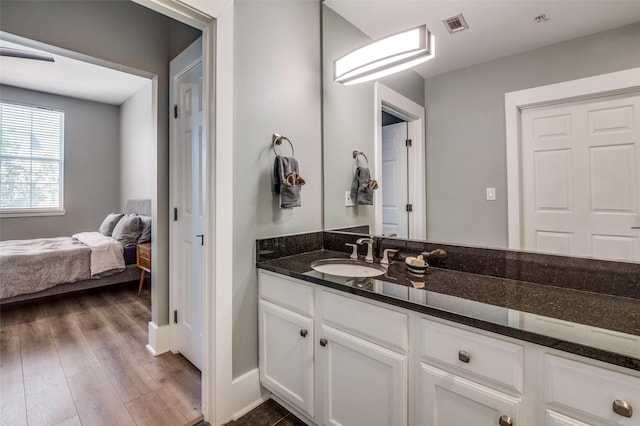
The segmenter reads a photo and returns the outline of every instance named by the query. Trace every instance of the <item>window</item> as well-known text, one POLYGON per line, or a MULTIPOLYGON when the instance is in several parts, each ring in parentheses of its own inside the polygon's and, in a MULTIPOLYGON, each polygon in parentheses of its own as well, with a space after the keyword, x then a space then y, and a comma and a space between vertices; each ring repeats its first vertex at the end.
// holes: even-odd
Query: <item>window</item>
POLYGON ((63 146, 64 112, 42 107, 23 105, 1 101, 0 106, 0 213, 23 215, 62 212, 63 206, 63 146))

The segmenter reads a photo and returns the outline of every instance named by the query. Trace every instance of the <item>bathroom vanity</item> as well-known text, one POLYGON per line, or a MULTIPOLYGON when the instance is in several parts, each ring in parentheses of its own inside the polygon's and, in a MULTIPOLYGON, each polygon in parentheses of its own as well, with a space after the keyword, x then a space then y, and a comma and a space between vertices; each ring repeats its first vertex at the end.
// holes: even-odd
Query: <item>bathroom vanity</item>
POLYGON ((603 294, 440 268, 430 268, 424 278, 408 275, 402 262, 391 263, 386 274, 376 278, 356 279, 319 273, 308 265, 319 259, 349 257, 345 252, 321 249, 258 262, 259 302, 259 362, 261 383, 283 404, 311 425, 532 425, 640 425, 640 299, 603 294))

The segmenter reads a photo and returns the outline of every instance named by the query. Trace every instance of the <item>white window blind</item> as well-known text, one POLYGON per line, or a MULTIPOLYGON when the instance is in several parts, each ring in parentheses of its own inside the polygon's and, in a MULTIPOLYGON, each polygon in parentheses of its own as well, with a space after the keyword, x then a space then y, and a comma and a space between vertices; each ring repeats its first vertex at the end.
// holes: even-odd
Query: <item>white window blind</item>
POLYGON ((63 210, 63 156, 64 112, 45 108, 10 103, 1 101, 0 109, 0 212, 42 212, 63 210))

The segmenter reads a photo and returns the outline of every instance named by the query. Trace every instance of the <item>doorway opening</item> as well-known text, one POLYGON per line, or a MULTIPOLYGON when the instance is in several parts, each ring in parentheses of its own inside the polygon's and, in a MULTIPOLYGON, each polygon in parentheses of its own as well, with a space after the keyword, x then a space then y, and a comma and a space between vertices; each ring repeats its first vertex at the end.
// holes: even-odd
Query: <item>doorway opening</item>
MULTIPOLYGON (((213 130, 214 116, 214 100, 215 79, 213 74, 214 66, 214 19, 178 2, 161 2, 141 0, 135 2, 147 8, 201 30, 203 34, 204 91, 206 95, 204 101, 207 128, 213 130)), ((149 344, 159 353, 171 348, 169 334, 168 277, 157 271, 152 276, 153 304, 152 323, 149 324, 149 344)), ((153 215, 158 228, 167 229, 170 218, 168 203, 168 192, 162 180, 170 181, 165 165, 168 161, 165 152, 169 146, 163 146, 155 146, 144 155, 159 160, 152 173, 158 173, 160 188, 154 188, 154 197, 157 193, 158 199, 154 200, 153 215)), ((212 245, 206 248, 206 258, 210 260, 206 269, 207 281, 210 285, 206 287, 203 299, 211 311, 205 313, 204 327, 215 327, 217 323, 214 317, 213 307, 218 299, 213 299, 214 283, 213 263, 214 259, 212 245)), ((205 363, 203 370, 203 410, 209 419, 213 418, 213 403, 206 404, 214 400, 213 383, 213 358, 211 353, 205 353, 205 359, 211 360, 205 363)), ((164 235, 156 239, 153 249, 154 268, 167 269, 170 262, 168 255, 168 230, 164 235)), ((157 102, 152 107, 154 117, 162 117, 165 122, 171 110, 163 105, 158 107, 157 102)), ((206 154, 214 159, 213 132, 209 132, 206 139, 206 154)), ((205 230, 207 241, 215 242, 213 220, 205 230)), ((154 82, 155 88, 159 88, 160 97, 166 93, 164 81, 154 82)), ((207 210, 212 211, 213 197, 207 197, 207 210)), ((207 182, 213 182, 211 170, 207 170, 207 182)), ((214 333, 205 333, 204 339, 214 339, 214 333)), ((214 349, 217 345, 205 343, 204 347, 214 349)), ((154 137, 158 130, 162 136, 163 129, 153 128, 154 137)), ((212 187, 205 190, 210 194, 215 194, 212 187)), ((154 102, 159 98, 156 91, 154 102)), ((225 377, 224 373, 218 377, 225 377)))
POLYGON ((408 133, 408 122, 382 109, 382 167, 381 172, 382 188, 382 235, 391 237, 408 238, 410 228, 409 219, 412 206, 408 203, 410 182, 408 164, 410 152, 408 133))
POLYGON ((426 239, 426 203, 424 118, 425 114, 424 108, 406 97, 377 82, 374 86, 375 95, 374 100, 375 152, 375 170, 382 171, 383 196, 374 198, 374 208, 375 214, 374 233, 378 235, 397 234, 405 238, 416 239, 426 239), (385 142, 383 141, 389 130, 383 130, 383 116, 399 122, 395 124, 396 134, 385 142), (385 216, 387 216, 387 223, 385 227, 385 216), (407 226, 397 226, 401 223, 407 226))

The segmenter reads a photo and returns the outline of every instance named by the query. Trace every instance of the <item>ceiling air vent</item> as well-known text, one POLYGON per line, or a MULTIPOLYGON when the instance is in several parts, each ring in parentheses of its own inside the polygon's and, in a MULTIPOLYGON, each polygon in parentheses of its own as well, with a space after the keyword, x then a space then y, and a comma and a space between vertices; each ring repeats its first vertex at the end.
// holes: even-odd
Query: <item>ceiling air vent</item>
POLYGON ((462 14, 457 15, 453 16, 443 19, 442 21, 450 34, 453 34, 465 30, 469 28, 462 14))

